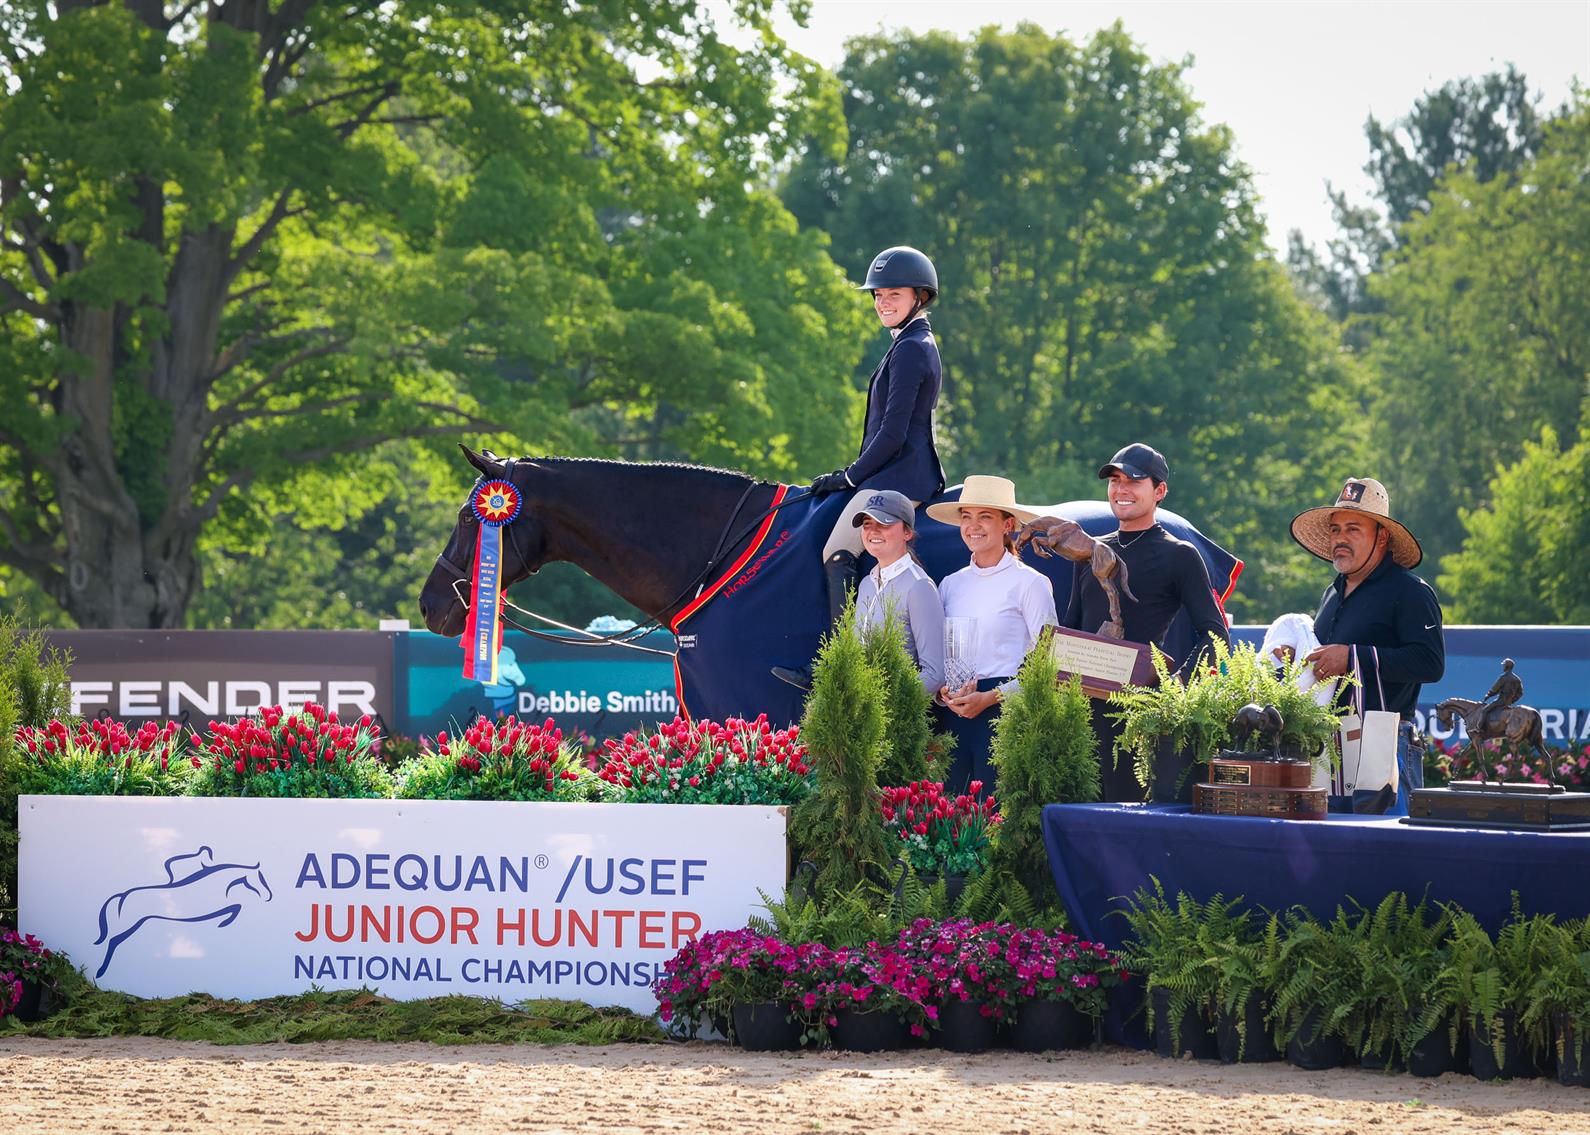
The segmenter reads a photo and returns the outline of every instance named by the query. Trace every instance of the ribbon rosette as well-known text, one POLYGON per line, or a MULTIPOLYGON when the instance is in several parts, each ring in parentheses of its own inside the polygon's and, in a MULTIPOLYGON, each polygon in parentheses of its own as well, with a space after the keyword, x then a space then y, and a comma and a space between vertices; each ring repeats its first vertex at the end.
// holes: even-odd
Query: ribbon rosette
POLYGON ((498 683, 498 656, 501 645, 501 530, 517 518, 523 506, 523 495, 510 481, 496 479, 480 482, 470 496, 471 509, 480 523, 472 579, 472 597, 461 643, 466 653, 464 677, 489 685, 498 683))

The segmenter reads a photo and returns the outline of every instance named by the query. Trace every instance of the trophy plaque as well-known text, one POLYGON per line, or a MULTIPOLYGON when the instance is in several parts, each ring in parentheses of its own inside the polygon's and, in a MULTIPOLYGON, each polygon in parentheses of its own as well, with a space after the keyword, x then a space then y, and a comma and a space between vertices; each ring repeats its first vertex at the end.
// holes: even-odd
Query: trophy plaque
POLYGON ((1127 685, 1145 686, 1156 684, 1156 674, 1152 663, 1151 646, 1102 635, 1059 627, 1050 627, 1051 645, 1059 670, 1059 680, 1065 682, 1077 676, 1084 692, 1093 698, 1105 698, 1127 685))

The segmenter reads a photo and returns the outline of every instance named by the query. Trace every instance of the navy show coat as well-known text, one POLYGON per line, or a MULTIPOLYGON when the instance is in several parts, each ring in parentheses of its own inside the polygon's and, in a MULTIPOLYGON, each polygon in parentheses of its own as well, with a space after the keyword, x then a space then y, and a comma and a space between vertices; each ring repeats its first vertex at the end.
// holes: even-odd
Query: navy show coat
POLYGON ((854 487, 895 490, 914 501, 925 501, 938 494, 945 486, 944 473, 936 450, 933 433, 933 414, 941 386, 941 360, 928 320, 920 315, 908 324, 874 372, 869 389, 863 439, 859 455, 844 472, 854 487))

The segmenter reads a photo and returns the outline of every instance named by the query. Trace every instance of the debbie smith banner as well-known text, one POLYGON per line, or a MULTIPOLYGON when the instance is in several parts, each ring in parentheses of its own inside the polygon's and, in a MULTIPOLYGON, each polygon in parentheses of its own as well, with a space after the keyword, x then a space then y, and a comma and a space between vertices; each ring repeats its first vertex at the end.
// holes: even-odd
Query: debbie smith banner
POLYGON ((19 920, 21 927, 67 953, 104 987, 142 996, 174 996, 196 991, 245 999, 323 988, 369 987, 399 999, 466 993, 512 1001, 549 996, 653 1012, 650 984, 677 948, 706 931, 740 927, 760 904, 758 889, 776 895, 785 883, 785 816, 770 807, 79 797, 26 796, 20 802, 19 920))

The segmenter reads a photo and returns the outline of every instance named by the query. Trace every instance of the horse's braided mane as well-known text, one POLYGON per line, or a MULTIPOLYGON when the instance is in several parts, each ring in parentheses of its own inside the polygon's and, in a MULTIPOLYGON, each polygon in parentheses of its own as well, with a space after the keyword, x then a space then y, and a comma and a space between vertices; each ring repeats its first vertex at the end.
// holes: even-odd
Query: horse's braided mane
POLYGON ((635 462, 609 458, 577 456, 557 456, 535 457, 528 456, 519 460, 559 464, 584 464, 626 469, 669 469, 756 481, 762 480, 740 470, 725 469, 686 462, 662 461, 635 462))

